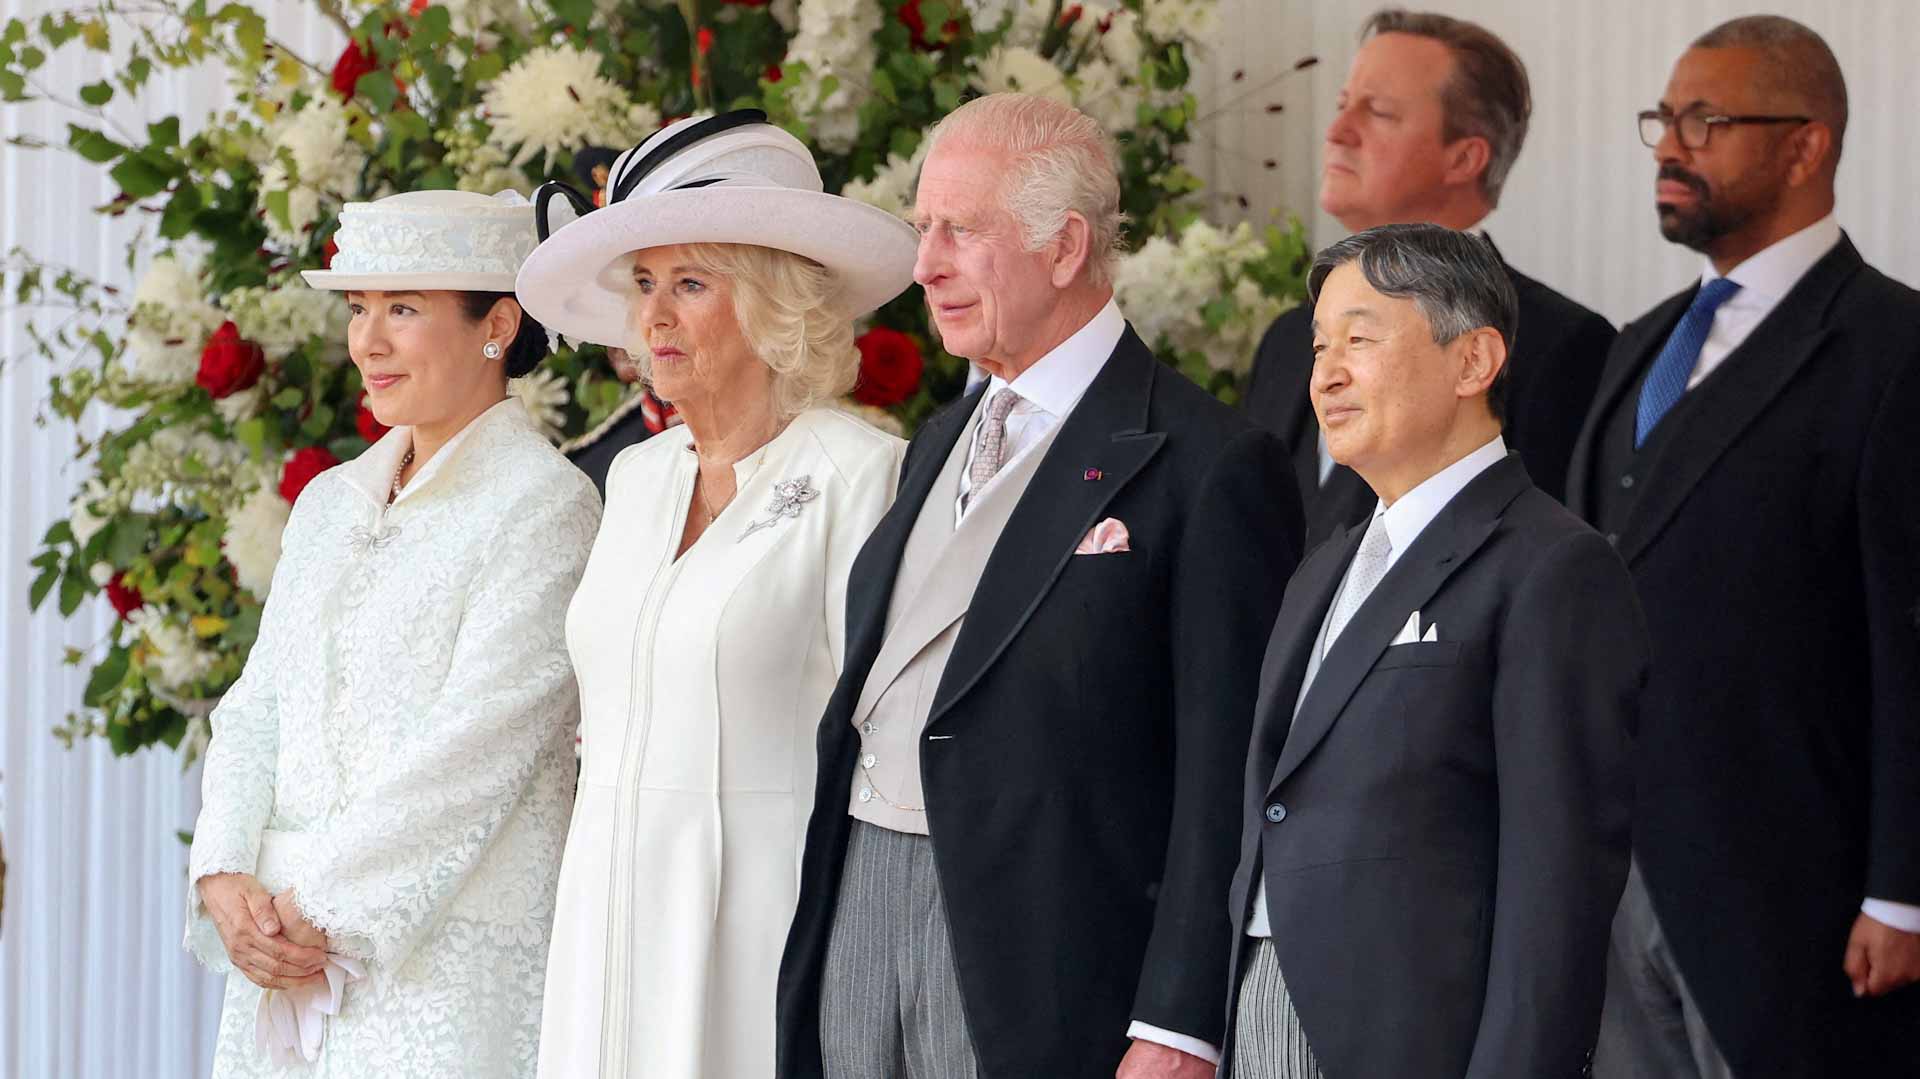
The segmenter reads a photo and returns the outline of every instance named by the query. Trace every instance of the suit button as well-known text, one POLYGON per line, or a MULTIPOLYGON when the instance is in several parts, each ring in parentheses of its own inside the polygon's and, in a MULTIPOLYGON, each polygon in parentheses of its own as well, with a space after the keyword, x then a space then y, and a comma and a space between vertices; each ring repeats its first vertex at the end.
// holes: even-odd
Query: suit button
POLYGON ((873 768, 877 762, 877 756, 871 753, 864 755, 861 762, 863 767, 869 769, 873 768))
POLYGON ((874 796, 874 791, 869 787, 863 787, 859 792, 858 797, 861 803, 865 803, 870 802, 874 796))
POLYGON ((1275 803, 1266 807, 1265 816, 1270 823, 1279 823, 1284 820, 1287 813, 1285 806, 1279 803, 1275 803))
POLYGON ((1635 482, 1635 477, 1629 474, 1621 477, 1619 483, 1623 489, 1629 489, 1633 487, 1635 482))
POLYGON ((1605 539, 1609 544, 1617 547, 1620 539, 1619 534, 1610 532, 1606 534, 1605 539))

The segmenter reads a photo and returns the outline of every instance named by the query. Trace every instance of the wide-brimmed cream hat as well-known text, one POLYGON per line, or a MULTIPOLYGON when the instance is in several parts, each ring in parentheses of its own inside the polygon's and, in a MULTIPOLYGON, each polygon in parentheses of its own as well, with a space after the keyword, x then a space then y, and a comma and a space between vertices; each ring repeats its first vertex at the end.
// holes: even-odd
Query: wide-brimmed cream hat
POLYGON ((849 317, 864 316, 910 286, 918 238, 911 226, 879 208, 825 193, 818 169, 805 145, 756 110, 740 110, 708 118, 679 120, 617 158, 609 171, 604 208, 593 209, 576 193, 558 184, 545 184, 536 195, 536 218, 544 238, 520 270, 516 291, 525 309, 543 324, 571 338, 607 345, 625 344, 633 251, 686 243, 732 243, 764 246, 802 255, 831 269, 839 285, 833 302, 849 317), (580 217, 562 222, 554 197, 563 195, 580 217))
POLYGON ((303 279, 313 288, 336 290, 444 290, 512 293, 520 266, 538 242, 532 203, 515 191, 507 190, 490 196, 475 192, 436 190, 401 193, 374 201, 345 204, 334 240, 338 249, 328 269, 302 272, 303 279))

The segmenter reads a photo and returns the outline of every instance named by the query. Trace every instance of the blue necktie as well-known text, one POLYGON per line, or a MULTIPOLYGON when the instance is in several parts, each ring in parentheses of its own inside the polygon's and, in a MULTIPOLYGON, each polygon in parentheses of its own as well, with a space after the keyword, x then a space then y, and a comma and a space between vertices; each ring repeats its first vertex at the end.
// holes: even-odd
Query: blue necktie
POLYGON ((1634 446, 1639 449, 1653 429, 1682 397, 1710 330, 1716 310, 1740 288, 1740 284, 1721 276, 1701 286, 1691 304, 1674 329, 1650 369, 1643 383, 1637 407, 1634 446))

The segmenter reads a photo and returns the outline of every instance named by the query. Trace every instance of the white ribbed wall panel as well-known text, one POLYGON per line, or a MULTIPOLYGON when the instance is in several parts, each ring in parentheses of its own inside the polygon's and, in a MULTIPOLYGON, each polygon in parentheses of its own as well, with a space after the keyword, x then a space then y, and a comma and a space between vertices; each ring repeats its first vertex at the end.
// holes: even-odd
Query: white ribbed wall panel
MULTIPOLYGON (((1674 61, 1694 37, 1724 19, 1763 10, 1799 19, 1827 38, 1848 80, 1852 115, 1839 175, 1838 219, 1867 259, 1894 277, 1920 286, 1920 214, 1914 213, 1914 177, 1920 174, 1920 142, 1911 135, 1920 114, 1920 93, 1912 78, 1912 52, 1920 40, 1920 3, 1907 0, 1618 0, 1400 0, 1404 5, 1472 19, 1503 37, 1527 64, 1535 97, 1529 138, 1488 229, 1513 264, 1620 323, 1641 313, 1697 274, 1699 257, 1660 238, 1652 209, 1653 160, 1635 134, 1633 114, 1657 102, 1674 61)), ((1211 122, 1216 138, 1196 152, 1194 166, 1223 190, 1248 195, 1256 221, 1279 208, 1301 213, 1317 245, 1336 241, 1345 231, 1316 207, 1320 138, 1353 54, 1358 27, 1384 0, 1222 0, 1223 35, 1204 67, 1203 111, 1309 54, 1320 58, 1319 66, 1211 122), (1285 104, 1277 116, 1260 111, 1267 100, 1285 104), (1236 68, 1248 72, 1241 85, 1228 81, 1236 68)))
MULTIPOLYGON (((32 313, 15 307, 9 281, 0 308, 0 356, 13 358, 0 373, 0 499, 0 652, 6 666, 0 686, 0 828, 8 861, 4 926, 0 928, 0 1076, 4 1079, 187 1079, 208 1074, 220 987, 180 949, 187 852, 173 834, 192 825, 198 802, 198 773, 182 774, 177 756, 163 749, 120 760, 96 740, 69 752, 50 736, 49 730, 80 699, 85 671, 60 665, 65 647, 90 648, 104 636, 113 614, 101 601, 70 621, 60 619, 52 601, 30 617, 25 603, 38 539, 65 510, 84 473, 72 459, 73 437, 62 421, 37 426, 49 366, 29 357, 24 327, 32 313)), ((127 289, 136 278, 124 266, 125 240, 154 219, 112 221, 87 212, 117 193, 103 169, 61 152, 0 147, 0 252, 17 246, 127 289)), ((214 72, 187 79, 158 73, 138 102, 114 101, 108 108, 115 121, 136 129, 167 114, 180 114, 187 132, 227 98, 222 79, 214 72)), ((330 25, 286 3, 268 10, 272 33, 308 59, 329 68, 343 40, 330 25)), ((71 112, 49 104, 0 105, 0 137, 31 134, 62 144, 71 112)), ((105 58, 73 48, 59 54, 40 72, 66 95, 109 71, 105 58)), ((60 7, 45 0, 0 0, 0 20, 60 7)))

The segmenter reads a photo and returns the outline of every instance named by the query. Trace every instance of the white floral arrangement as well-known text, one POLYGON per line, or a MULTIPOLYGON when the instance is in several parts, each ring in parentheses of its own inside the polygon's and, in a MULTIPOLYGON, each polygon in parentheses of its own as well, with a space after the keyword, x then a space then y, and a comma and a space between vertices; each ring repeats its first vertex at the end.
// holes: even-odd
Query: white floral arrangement
MULTIPOLYGON (((145 0, 136 19, 114 0, 97 0, 0 31, 0 102, 45 102, 73 112, 67 149, 107 168, 122 193, 99 213, 156 215, 127 253, 140 272, 130 294, 14 252, 6 263, 8 291, 20 304, 58 306, 70 317, 35 339, 50 363, 48 412, 75 425, 92 408, 111 410, 107 434, 75 441, 87 477, 66 518, 52 523, 36 556, 32 603, 54 600, 66 616, 103 591, 123 617, 107 642, 70 658, 91 671, 84 698, 56 733, 104 735, 122 753, 159 742, 192 751, 204 741, 207 708, 237 677, 255 636, 293 502, 309 480, 381 436, 345 351, 345 306, 301 283, 299 271, 327 265, 341 205, 423 187, 528 193, 547 178, 592 187, 585 149, 623 150, 671 119, 710 110, 757 106, 813 147, 830 189, 904 215, 932 124, 970 95, 1017 89, 1074 103, 1115 132, 1124 152, 1123 207, 1132 219, 1117 288, 1127 313, 1162 356, 1209 389, 1231 399, 1263 325, 1299 295, 1305 252, 1298 232, 1209 225, 1199 182, 1179 159, 1200 115, 1187 88, 1190 61, 1219 26, 1214 0, 535 0, 313 0, 351 42, 329 67, 277 43, 261 15, 246 6, 145 0), (115 96, 138 96, 158 69, 221 67, 234 91, 231 107, 187 123, 169 116, 136 133, 116 126, 102 109, 115 96), (111 52, 116 74, 83 87, 49 85, 61 49, 111 52)), ((905 433, 965 384, 966 364, 940 350, 917 293, 877 311, 859 338, 863 377, 846 407, 905 433)), ((591 429, 627 397, 598 348, 564 349, 510 389, 556 443, 591 429)))

